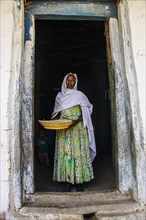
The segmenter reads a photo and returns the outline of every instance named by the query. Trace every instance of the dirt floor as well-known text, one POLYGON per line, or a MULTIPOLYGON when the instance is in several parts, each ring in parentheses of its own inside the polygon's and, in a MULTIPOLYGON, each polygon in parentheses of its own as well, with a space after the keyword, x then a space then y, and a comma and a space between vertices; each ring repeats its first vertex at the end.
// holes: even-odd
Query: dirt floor
MULTIPOLYGON (((96 157, 96 159, 93 164, 94 172, 94 178, 91 182, 87 183, 84 183, 84 190, 87 191, 94 191, 107 190, 111 190, 116 188, 115 182, 115 178, 112 165, 112 160, 111 156, 107 153, 99 153, 96 157)), ((35 179, 36 191, 45 192, 62 192, 66 186, 65 183, 61 183, 55 182, 53 180, 53 166, 48 166, 48 167, 39 163, 37 159, 36 161, 35 172, 35 179)), ((74 186, 72 190, 72 191, 76 191, 74 186)))

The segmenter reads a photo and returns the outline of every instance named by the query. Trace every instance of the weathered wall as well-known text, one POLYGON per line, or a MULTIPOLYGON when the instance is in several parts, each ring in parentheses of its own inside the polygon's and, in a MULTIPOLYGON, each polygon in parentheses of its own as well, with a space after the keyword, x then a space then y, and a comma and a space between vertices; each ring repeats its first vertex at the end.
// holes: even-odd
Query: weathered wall
MULTIPOLYGON (((20 128, 21 98, 20 80, 22 68, 23 50, 23 31, 24 27, 23 20, 23 1, 19 0, 7 0, 5 1, 0 1, 1 25, 0 39, 1 39, 1 88, 1 121, 0 134, 1 138, 0 177, 0 188, 1 192, 0 199, 0 211, 1 215, 21 207, 21 194, 22 196, 21 187, 21 161, 20 161, 22 149, 21 148, 20 135, 21 131, 20 128)), ((145 27, 145 0, 128 0, 129 21, 130 25, 130 31, 132 42, 132 49, 134 60, 135 70, 137 82, 134 86, 138 88, 139 95, 137 100, 140 104, 140 111, 144 128, 144 133, 146 133, 145 123, 145 27)), ((146 143, 146 136, 145 138, 145 145, 146 143)))
MULTIPOLYGON (((14 24, 13 17, 13 1, 2 1, 0 2, 1 6, 1 12, 0 10, 1 16, 1 30, 0 34, 1 44, 1 131, 0 129, 1 137, 1 158, 0 156, 1 161, 0 166, 1 164, 1 202, 2 200, 0 207, 1 212, 5 212, 9 207, 10 185, 10 138, 12 129, 10 120, 9 120, 11 116, 10 115, 9 109, 11 108, 9 101, 9 89, 12 70, 12 50, 13 28, 14 24), (5 192, 7 193, 2 193, 5 192)), ((13 102, 13 98, 11 101, 13 102)))
POLYGON ((145 112, 146 108, 145 93, 146 95, 146 81, 145 62, 146 58, 145 49, 145 41, 146 27, 145 29, 146 21, 146 13, 145 15, 146 9, 146 1, 144 0, 138 0, 132 1, 134 0, 128 0, 128 4, 129 18, 130 27, 131 39, 133 56, 135 67, 137 80, 137 84, 139 95, 139 100, 141 115, 143 124, 144 132, 144 136, 145 150, 146 148, 146 123, 145 125, 146 116, 145 112))
POLYGON ((20 114, 21 110, 20 99, 20 79, 22 68, 23 46, 23 31, 24 27, 23 22, 24 17, 23 14, 23 1, 8 0, 6 1, 0 1, 1 25, 0 39, 1 39, 1 92, 1 127, 0 131, 1 141, 1 148, 0 179, 1 190, 0 205, 0 212, 3 220, 6 212, 7 213, 11 210, 13 210, 21 206, 21 177, 20 154, 21 150, 20 137, 20 114))
POLYGON ((145 172, 145 155, 144 150, 145 136, 144 138, 145 130, 145 99, 145 66, 144 68, 145 55, 145 1, 135 1, 129 0, 123 1, 121 0, 118 7, 118 17, 120 36, 121 47, 122 65, 122 71, 125 76, 125 92, 127 111, 127 125, 129 122, 129 132, 130 148, 132 159, 131 163, 132 165, 132 186, 133 196, 135 200, 143 202, 145 194, 145 189, 144 185, 146 181, 145 172), (141 52, 139 55, 139 50, 141 52))
MULTIPOLYGON (((143 132, 144 138, 144 142, 145 154, 146 156, 146 122, 145 124, 146 116, 146 103, 145 99, 146 91, 146 75, 145 62, 146 58, 145 49, 146 48, 145 41, 146 27, 145 29, 146 21, 146 1, 144 0, 138 0, 132 1, 134 0, 128 0, 128 5, 127 3, 128 9, 130 29, 131 41, 133 56, 133 58, 135 66, 136 77, 137 83, 135 86, 138 90, 138 101, 140 108, 140 113, 142 120, 143 132)), ((146 174, 145 176, 145 205, 146 203, 146 174)))

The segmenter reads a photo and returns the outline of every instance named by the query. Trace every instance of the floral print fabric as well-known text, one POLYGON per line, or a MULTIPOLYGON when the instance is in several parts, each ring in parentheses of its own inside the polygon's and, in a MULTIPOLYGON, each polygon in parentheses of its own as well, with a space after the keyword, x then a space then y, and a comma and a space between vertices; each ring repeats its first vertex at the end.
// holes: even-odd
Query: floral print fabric
MULTIPOLYGON (((55 153, 54 168, 53 179, 54 181, 63 182, 68 182, 73 184, 75 183, 80 184, 78 183, 88 182, 92 179, 94 178, 93 172, 92 161, 91 163, 89 144, 87 130, 84 126, 83 128, 83 122, 79 122, 78 124, 71 128, 62 130, 58 130, 56 133, 56 146, 55 153)), ((81 114, 81 110, 79 105, 78 105, 62 111, 61 114, 61 119, 67 119, 74 120, 78 119, 81 114)))

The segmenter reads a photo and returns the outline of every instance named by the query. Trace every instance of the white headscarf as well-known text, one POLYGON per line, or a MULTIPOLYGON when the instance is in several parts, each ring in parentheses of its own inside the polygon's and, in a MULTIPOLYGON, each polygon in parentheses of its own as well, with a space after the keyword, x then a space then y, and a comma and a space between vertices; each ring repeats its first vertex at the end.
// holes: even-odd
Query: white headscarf
POLYGON ((65 109, 72 107, 76 105, 80 105, 81 107, 83 119, 83 124, 85 128, 86 126, 88 130, 88 134, 90 149, 90 153, 92 161, 93 161, 96 155, 96 149, 94 133, 93 124, 92 125, 91 115, 93 108, 93 106, 89 101, 85 94, 78 90, 77 89, 77 84, 78 82, 77 75, 72 73, 69 73, 64 77, 61 89, 61 92, 58 93, 56 97, 54 109, 52 116, 52 118, 56 116, 59 112, 65 109), (68 75, 72 75, 75 77, 76 81, 73 89, 68 89, 66 84, 66 80, 68 76, 68 75))
POLYGON ((75 78, 75 84, 73 88, 73 90, 77 90, 77 86, 78 80, 77 75, 75 73, 71 73, 71 72, 67 74, 64 78, 62 84, 61 90, 62 92, 66 92, 68 90, 66 82, 68 76, 71 75, 75 78))

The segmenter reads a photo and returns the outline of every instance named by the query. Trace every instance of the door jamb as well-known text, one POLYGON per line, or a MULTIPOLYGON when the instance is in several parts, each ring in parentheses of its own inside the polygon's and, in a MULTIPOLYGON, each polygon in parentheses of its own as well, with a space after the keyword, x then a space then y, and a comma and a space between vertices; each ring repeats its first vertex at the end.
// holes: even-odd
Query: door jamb
MULTIPOLYGON (((85 15, 87 14, 81 15, 79 11, 78 16, 74 15, 70 17, 65 14, 46 15, 42 12, 38 13, 40 12, 37 10, 35 12, 36 4, 34 8, 30 6, 26 9, 25 30, 26 30, 25 35, 25 42, 24 65, 24 72, 22 78, 23 85, 23 89, 22 114, 22 127, 23 157, 23 189, 25 193, 25 194, 34 193, 35 189, 34 180, 34 166, 33 162, 34 154, 34 122, 33 124, 34 118, 34 100, 33 96, 34 92, 34 76, 35 72, 34 67, 35 42, 35 19, 54 19, 58 18, 58 20, 62 19, 71 20, 74 18, 76 20, 102 20, 104 21, 110 19, 107 17, 107 10, 106 13, 102 17, 97 14, 93 16, 93 15, 88 14, 88 16, 85 15)), ((108 14, 109 17, 111 15, 109 14, 108 14)), ((106 7, 106 5, 103 6, 106 7)), ((115 13, 114 16, 115 18, 115 13)))

